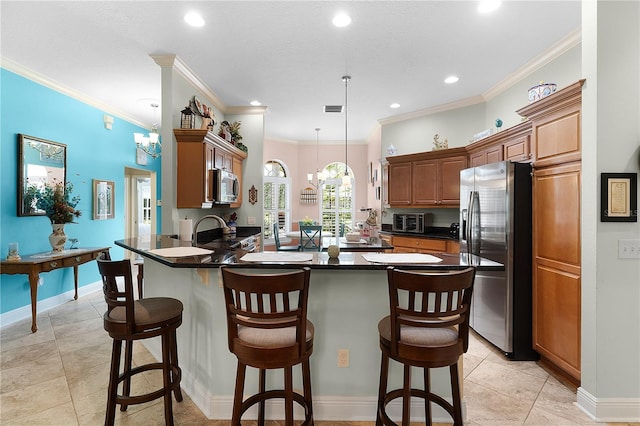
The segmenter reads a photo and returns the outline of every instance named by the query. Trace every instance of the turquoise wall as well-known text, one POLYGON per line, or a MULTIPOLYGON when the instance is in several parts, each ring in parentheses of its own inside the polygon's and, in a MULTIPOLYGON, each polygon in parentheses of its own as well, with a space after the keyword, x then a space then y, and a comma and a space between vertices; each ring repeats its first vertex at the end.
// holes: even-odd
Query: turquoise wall
MULTIPOLYGON (((21 255, 51 251, 48 239, 51 229, 49 221, 45 216, 17 217, 18 133, 67 144, 67 179, 74 184, 74 195, 79 195, 81 200, 77 207, 82 213, 76 224, 70 224, 65 227, 66 236, 78 238, 81 247, 110 246, 113 259, 125 256, 123 250, 113 244, 114 240, 124 238, 125 227, 124 206, 124 168, 129 167, 156 171, 158 178, 158 194, 160 194, 160 158, 154 160, 148 156, 148 166, 140 166, 135 163, 135 149, 132 136, 133 132, 149 131, 115 116, 112 130, 105 129, 103 118, 105 112, 5 69, 0 69, 0 189, 0 257, 6 259, 9 242, 18 242, 21 255), (115 181, 115 218, 108 220, 92 220, 92 178, 115 181)), ((27 275, 0 275, 0 314, 30 305, 30 291, 27 275)), ((38 290, 38 300, 42 300, 73 290, 73 268, 66 268, 43 274, 44 284, 38 290)), ((100 281, 95 262, 79 266, 79 287, 100 281)), ((158 225, 162 222, 158 216, 158 225)))

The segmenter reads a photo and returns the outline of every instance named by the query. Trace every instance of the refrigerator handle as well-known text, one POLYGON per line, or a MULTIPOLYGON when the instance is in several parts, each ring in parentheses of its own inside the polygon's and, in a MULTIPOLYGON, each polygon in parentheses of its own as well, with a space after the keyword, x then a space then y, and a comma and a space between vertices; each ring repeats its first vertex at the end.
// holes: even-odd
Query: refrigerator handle
POLYGON ((467 242, 467 252, 472 253, 472 234, 471 230, 473 227, 473 215, 474 191, 470 191, 469 196, 469 200, 467 205, 468 207, 466 221, 466 227, 465 238, 467 242))

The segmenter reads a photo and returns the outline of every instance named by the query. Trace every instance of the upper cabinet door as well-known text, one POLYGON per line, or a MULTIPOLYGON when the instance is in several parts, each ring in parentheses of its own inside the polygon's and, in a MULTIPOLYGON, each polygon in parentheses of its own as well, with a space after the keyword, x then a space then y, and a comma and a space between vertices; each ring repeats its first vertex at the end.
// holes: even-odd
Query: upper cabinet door
POLYGON ((438 160, 424 160, 422 161, 417 161, 412 163, 412 173, 413 177, 412 182, 412 201, 414 205, 436 205, 438 202, 438 160))
POLYGON ((449 206, 458 206, 460 203, 460 172, 466 168, 467 168, 467 158, 464 156, 457 156, 459 157, 454 157, 442 159, 439 163, 440 167, 440 191, 438 201, 438 205, 449 206))
POLYGON ((389 199, 389 204, 392 206, 396 205, 401 206, 408 206, 412 204, 411 191, 412 166, 411 162, 399 163, 389 164, 389 177, 388 181, 389 199))

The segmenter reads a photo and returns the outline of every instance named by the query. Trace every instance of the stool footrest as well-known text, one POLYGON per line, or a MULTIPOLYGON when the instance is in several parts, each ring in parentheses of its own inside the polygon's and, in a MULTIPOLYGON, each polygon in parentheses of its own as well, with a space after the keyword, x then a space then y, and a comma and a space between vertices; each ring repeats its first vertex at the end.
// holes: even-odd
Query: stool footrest
MULTIPOLYGON (((172 382, 168 388, 162 388, 145 394, 125 396, 120 394, 115 395, 116 404, 120 404, 124 407, 151 401, 161 397, 167 393, 171 393, 180 385, 181 379, 181 371, 180 367, 172 366, 171 371, 172 382)), ((163 366, 162 363, 150 363, 132 368, 129 372, 120 374, 118 378, 118 383, 120 383, 127 379, 130 379, 134 376, 140 373, 153 370, 162 370, 163 366)))
MULTIPOLYGON (((262 393, 253 395, 246 399, 242 403, 241 414, 242 414, 254 405, 270 399, 274 399, 278 398, 285 399, 285 390, 269 390, 262 393)), ((305 411, 305 422, 301 425, 312 424, 312 420, 310 417, 310 411, 308 405, 305 400, 304 396, 294 391, 293 396, 294 401, 298 403, 305 411)))
MULTIPOLYGON (((411 388, 410 393, 411 397, 416 397, 424 399, 434 403, 446 410, 453 418, 455 418, 453 405, 439 395, 429 392, 427 392, 421 389, 411 388)), ((391 420, 386 413, 386 406, 392 401, 398 398, 403 398, 403 388, 399 388, 387 392, 384 397, 383 406, 380 410, 380 416, 384 425, 396 425, 396 423, 391 420)))

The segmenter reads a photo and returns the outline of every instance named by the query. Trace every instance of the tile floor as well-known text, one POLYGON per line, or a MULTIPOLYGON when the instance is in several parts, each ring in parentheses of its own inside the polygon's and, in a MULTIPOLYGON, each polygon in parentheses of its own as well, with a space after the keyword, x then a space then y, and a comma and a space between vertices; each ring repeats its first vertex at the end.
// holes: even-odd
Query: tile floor
MULTIPOLYGON (((38 314, 38 332, 30 333, 30 319, 0 329, 0 424, 15 425, 99 425, 104 423, 107 381, 111 348, 111 340, 103 329, 101 316, 106 307, 101 291, 38 314)), ((468 412, 466 425, 596 425, 577 408, 575 390, 564 385, 533 362, 510 362, 483 340, 474 336, 464 360, 464 389, 468 412)), ((149 403, 131 407, 124 413, 117 411, 116 423, 124 425, 164 425, 162 398, 149 403)), ((176 425, 203 425, 216 426, 229 425, 228 421, 209 421, 184 393, 185 398, 182 403, 174 403, 174 416, 176 425)), ((151 357, 143 346, 137 344, 133 362, 140 362, 151 357)), ((319 426, 336 425, 362 426, 375 424, 371 422, 316 422, 319 426)), ((157 385, 156 377, 151 377, 136 390, 157 385)))

